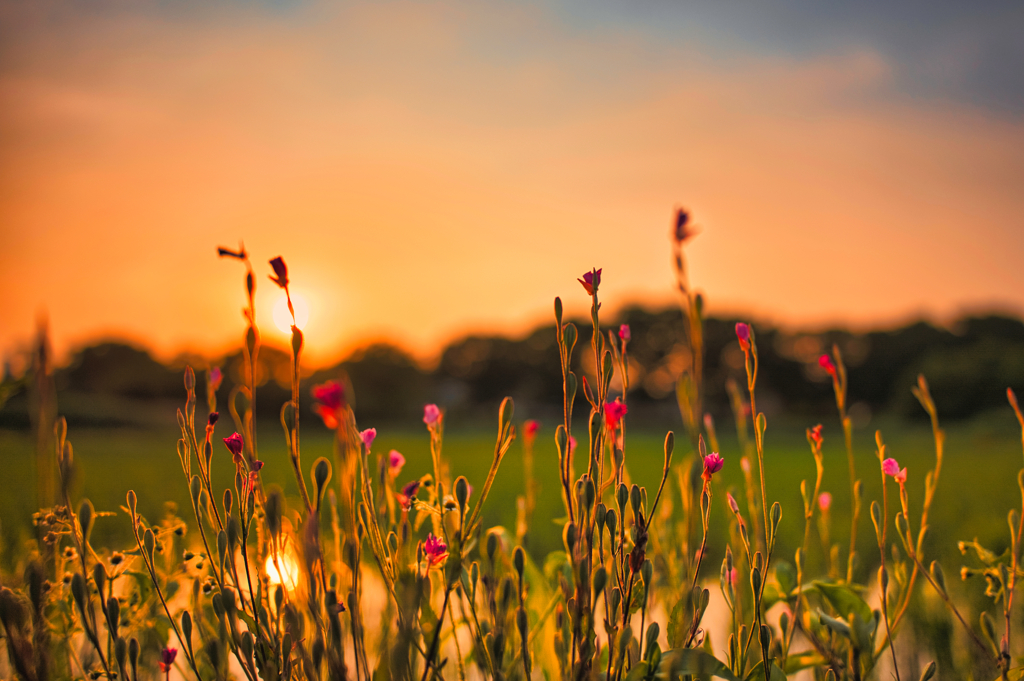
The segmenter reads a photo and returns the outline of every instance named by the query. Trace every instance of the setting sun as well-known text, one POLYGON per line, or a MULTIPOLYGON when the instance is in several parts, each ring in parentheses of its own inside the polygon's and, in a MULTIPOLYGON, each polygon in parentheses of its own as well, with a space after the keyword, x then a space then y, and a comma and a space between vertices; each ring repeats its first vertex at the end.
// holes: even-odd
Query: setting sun
MULTIPOLYGON (((288 308, 287 299, 285 295, 281 295, 276 302, 273 309, 273 319, 276 326, 281 332, 286 334, 290 333, 292 324, 292 318, 288 308)), ((292 293, 291 298, 295 313, 295 324, 300 330, 305 328, 309 318, 309 307, 305 297, 300 294, 292 293)))

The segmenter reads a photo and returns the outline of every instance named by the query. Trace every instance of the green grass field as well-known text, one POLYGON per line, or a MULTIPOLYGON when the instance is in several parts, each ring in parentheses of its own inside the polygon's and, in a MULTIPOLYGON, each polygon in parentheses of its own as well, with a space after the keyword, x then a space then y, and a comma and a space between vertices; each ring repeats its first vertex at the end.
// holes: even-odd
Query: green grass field
MULTIPOLYGON (((1009 409, 948 426, 946 459, 933 512, 927 554, 942 559, 948 571, 961 565, 955 542, 976 537, 997 550, 1007 545, 1006 512, 1021 503, 1015 476, 1022 465, 1020 433, 1009 409)), ((98 520, 94 542, 116 548, 129 545, 128 519, 119 509, 129 488, 137 491, 140 511, 153 520, 160 515, 166 501, 176 502, 189 521, 187 486, 175 452, 177 433, 172 429, 72 429, 68 436, 73 445, 78 469, 74 502, 88 496, 99 510, 117 512, 115 516, 98 520)), ((926 473, 934 464, 933 443, 928 425, 878 420, 854 433, 858 476, 864 480, 865 502, 861 521, 859 548, 867 563, 877 561, 867 506, 880 495, 880 474, 874 451, 874 428, 881 428, 890 454, 910 469, 908 483, 912 512, 920 507, 926 473)), ((32 437, 26 432, 0 431, 0 464, 4 473, 0 509, 5 570, 13 568, 31 531, 30 517, 35 503, 32 437)), ((805 477, 813 485, 814 465, 801 427, 770 424, 766 436, 766 474, 769 499, 781 501, 783 512, 782 541, 798 542, 803 528, 799 483, 805 477)), ((556 455, 550 426, 537 439, 535 464, 540 488, 529 550, 538 558, 560 545, 560 526, 553 522, 565 515, 558 486, 556 455)), ((833 494, 833 540, 845 546, 848 540, 849 490, 846 459, 838 424, 825 422, 825 489, 833 494)), ((481 429, 463 432, 449 430, 444 449, 454 474, 463 474, 478 491, 481 487, 493 453, 493 435, 481 429)), ((507 455, 485 510, 485 525, 515 527, 516 496, 523 492, 522 446, 517 441, 507 455)), ((625 457, 632 479, 653 493, 661 474, 663 432, 629 432, 625 457)), ((429 440, 425 430, 391 431, 382 429, 373 448, 379 454, 398 448, 409 460, 398 483, 429 472, 429 440)), ((712 531, 724 532, 728 521, 724 493, 731 489, 745 510, 737 440, 724 436, 720 445, 727 465, 716 479, 712 531)), ((265 482, 281 485, 289 496, 298 494, 279 429, 268 423, 260 427, 260 455, 266 462, 265 482)), ((331 435, 318 425, 306 428, 302 443, 303 467, 308 470, 317 456, 331 457, 331 435)), ((215 447, 214 483, 229 484, 232 471, 228 452, 215 447)), ((674 462, 681 462, 690 449, 686 438, 679 438, 674 462)), ((890 519, 898 505, 895 484, 890 484, 890 519)), ((782 544, 782 556, 791 557, 795 545, 782 544)), ((821 559, 809 554, 811 565, 821 559)))

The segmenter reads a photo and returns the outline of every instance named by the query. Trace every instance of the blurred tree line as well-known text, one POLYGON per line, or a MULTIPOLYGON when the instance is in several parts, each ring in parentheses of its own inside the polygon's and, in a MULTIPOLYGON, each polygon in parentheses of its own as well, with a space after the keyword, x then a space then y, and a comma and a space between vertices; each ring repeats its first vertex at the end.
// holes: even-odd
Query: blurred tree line
MULTIPOLYGON (((857 334, 842 330, 818 332, 788 331, 754 323, 760 360, 759 405, 768 412, 800 418, 818 418, 833 413, 831 383, 816 359, 837 346, 848 366, 851 413, 856 421, 877 412, 922 419, 909 390, 918 373, 925 373, 943 419, 966 418, 989 408, 1004 406, 1007 386, 1024 394, 1024 324, 1020 319, 987 316, 964 318, 946 329, 922 321, 898 328, 857 334)), ((456 340, 444 349, 434 367, 421 367, 407 352, 389 344, 375 344, 359 350, 338 365, 305 374, 304 383, 309 387, 330 379, 342 380, 362 425, 418 425, 424 403, 435 402, 447 409, 450 419, 470 424, 488 424, 500 399, 509 394, 517 401, 517 415, 559 421, 561 379, 553 325, 535 329, 523 338, 471 335, 456 340)), ((173 404, 183 401, 182 370, 185 362, 199 369, 211 366, 210 360, 191 355, 163 365, 141 348, 113 341, 78 349, 67 366, 55 370, 53 376, 61 409, 71 424, 102 426, 147 425, 156 420, 174 420, 173 404)), ((652 311, 633 306, 622 311, 610 330, 624 323, 631 327, 629 404, 632 424, 679 419, 674 394, 676 382, 688 359, 682 348, 685 321, 677 309, 652 311)), ((709 412, 723 424, 731 418, 726 383, 731 378, 743 386, 743 356, 735 340, 735 319, 706 319, 705 403, 709 412)), ((259 416, 276 420, 281 404, 289 399, 289 354, 266 345, 260 352, 259 416)), ((7 367, 3 383, 10 398, 0 412, 0 427, 28 428, 28 391, 16 389, 29 381, 7 367)), ((242 381, 241 352, 214 361, 226 375, 218 396, 222 409, 232 386, 242 381)), ((584 373, 593 373, 589 321, 575 320, 580 336, 573 359, 584 373)), ((308 390, 303 390, 303 417, 316 428, 308 390)))

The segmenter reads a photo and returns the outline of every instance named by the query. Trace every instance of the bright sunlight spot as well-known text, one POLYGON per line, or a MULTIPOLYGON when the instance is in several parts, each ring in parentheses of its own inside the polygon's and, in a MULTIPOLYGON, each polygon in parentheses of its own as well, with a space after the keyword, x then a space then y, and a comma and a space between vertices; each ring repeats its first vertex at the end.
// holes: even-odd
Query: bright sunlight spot
POLYGON ((278 556, 275 564, 274 555, 268 555, 265 565, 265 568, 269 584, 274 585, 283 583, 285 587, 289 592, 294 590, 298 583, 299 567, 294 557, 286 551, 281 551, 278 556), (279 565, 281 571, 277 570, 279 565), (282 580, 282 572, 284 579, 282 580))
MULTIPOLYGON (((287 297, 282 294, 274 305, 273 312, 273 319, 276 326, 282 333, 291 334, 292 318, 287 306, 287 297)), ((293 305, 295 312, 295 325, 301 330, 305 327, 309 317, 309 307, 307 301, 302 295, 293 292, 291 295, 293 305)))

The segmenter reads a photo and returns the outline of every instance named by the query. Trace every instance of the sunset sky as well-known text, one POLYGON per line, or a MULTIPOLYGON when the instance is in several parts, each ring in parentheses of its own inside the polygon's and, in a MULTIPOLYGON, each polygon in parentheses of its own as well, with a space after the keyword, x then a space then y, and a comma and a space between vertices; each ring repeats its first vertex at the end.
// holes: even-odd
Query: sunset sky
POLYGON ((242 337, 242 266, 216 257, 215 247, 244 241, 259 272, 259 313, 269 339, 279 338, 270 317, 278 293, 268 278, 270 257, 283 255, 310 310, 306 332, 310 361, 326 364, 368 339, 391 338, 424 358, 466 330, 516 333, 549 319, 554 295, 581 312, 588 300, 575 278, 593 266, 604 268, 602 292, 609 311, 629 302, 672 303, 669 227, 674 206, 687 206, 702 231, 687 249, 692 282, 707 295, 709 313, 740 312, 787 325, 889 324, 923 315, 940 321, 966 310, 1024 311, 1024 3, 853 3, 580 2, 68 2, 0 0, 0 356, 31 338, 37 315, 46 311, 58 353, 102 337, 129 337, 168 357, 182 350, 222 353, 242 337))

